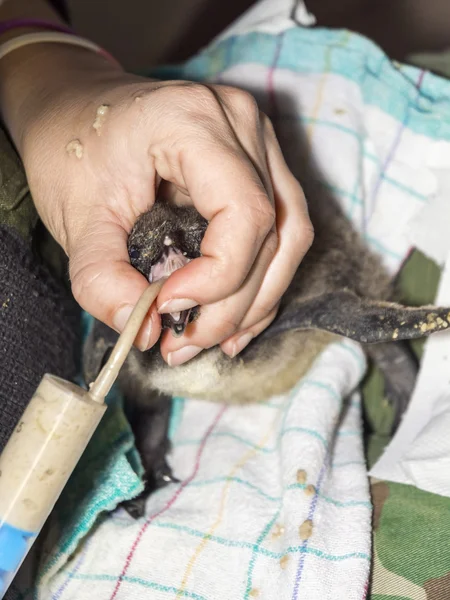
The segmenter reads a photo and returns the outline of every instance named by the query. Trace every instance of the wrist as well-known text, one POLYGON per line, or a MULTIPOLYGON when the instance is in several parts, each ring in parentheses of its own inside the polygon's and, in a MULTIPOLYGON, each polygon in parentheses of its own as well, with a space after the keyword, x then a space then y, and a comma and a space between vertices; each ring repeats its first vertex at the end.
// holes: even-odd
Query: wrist
POLYGON ((48 107, 59 102, 65 97, 75 100, 74 96, 81 93, 83 89, 90 90, 96 85, 124 75, 122 69, 94 51, 63 43, 41 43, 25 46, 12 52, 0 60, 0 109, 3 120, 21 154, 24 135, 29 127, 47 111, 48 107))

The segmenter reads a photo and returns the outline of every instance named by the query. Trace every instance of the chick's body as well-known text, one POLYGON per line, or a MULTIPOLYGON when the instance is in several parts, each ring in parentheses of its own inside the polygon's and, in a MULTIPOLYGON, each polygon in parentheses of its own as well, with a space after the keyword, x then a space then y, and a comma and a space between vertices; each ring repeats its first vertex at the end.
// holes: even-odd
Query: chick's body
MULTIPOLYGON (((316 329, 287 331, 271 337, 269 328, 266 335, 255 338, 243 353, 232 359, 227 356, 217 347, 205 350, 186 364, 171 368, 164 362, 157 346, 146 352, 132 351, 122 376, 124 382, 132 378, 148 393, 155 389, 169 396, 179 396, 231 403, 257 402, 287 391, 304 375, 323 348, 337 337, 333 333, 316 329)), ((298 269, 282 300, 280 315, 299 312, 304 302, 330 292, 347 289, 355 291, 358 295, 381 300, 388 299, 392 292, 391 283, 378 258, 366 248, 336 205, 322 201, 322 196, 316 192, 314 205, 310 206, 310 212, 315 231, 314 243, 298 269)), ((200 248, 206 225, 205 221, 193 207, 175 207, 160 200, 153 209, 138 219, 129 239, 131 261, 146 277, 160 255, 165 240, 173 241, 173 245, 190 259, 200 256, 200 248)))

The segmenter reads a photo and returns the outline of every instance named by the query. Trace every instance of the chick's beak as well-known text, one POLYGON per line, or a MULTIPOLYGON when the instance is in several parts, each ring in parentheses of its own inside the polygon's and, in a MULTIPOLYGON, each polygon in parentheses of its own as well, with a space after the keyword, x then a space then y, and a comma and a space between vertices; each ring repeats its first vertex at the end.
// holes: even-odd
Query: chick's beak
MULTIPOLYGON (((167 235, 164 241, 164 249, 159 259, 151 268, 148 278, 151 283, 170 276, 173 272, 181 268, 191 261, 186 255, 173 245, 172 241, 167 235)), ((172 313, 162 315, 162 327, 171 329, 174 336, 178 337, 182 335, 188 323, 191 309, 180 312, 172 313)))

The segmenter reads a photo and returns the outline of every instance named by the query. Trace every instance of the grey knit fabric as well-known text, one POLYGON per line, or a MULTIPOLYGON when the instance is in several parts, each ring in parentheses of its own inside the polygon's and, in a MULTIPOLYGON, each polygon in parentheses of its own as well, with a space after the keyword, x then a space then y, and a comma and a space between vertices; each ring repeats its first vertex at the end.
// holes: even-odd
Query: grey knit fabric
POLYGON ((33 251, 30 245, 14 229, 0 224, 0 451, 2 450, 43 375, 47 372, 72 380, 77 372, 77 355, 79 331, 79 311, 65 286, 54 277, 33 251))

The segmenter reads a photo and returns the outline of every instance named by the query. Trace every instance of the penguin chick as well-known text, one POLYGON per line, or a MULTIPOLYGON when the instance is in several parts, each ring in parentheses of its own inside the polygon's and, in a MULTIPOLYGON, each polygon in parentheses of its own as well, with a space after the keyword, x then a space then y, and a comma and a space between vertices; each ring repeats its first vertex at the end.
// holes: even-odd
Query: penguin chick
MULTIPOLYGON (((149 492, 173 479, 165 458, 168 450, 167 427, 170 411, 170 399, 175 396, 238 404, 262 401, 291 389, 306 373, 315 359, 326 346, 342 336, 361 342, 369 355, 384 373, 388 397, 394 405, 397 426, 409 400, 415 381, 417 366, 412 354, 402 341, 422 337, 447 328, 450 322, 450 309, 431 307, 410 308, 394 303, 394 287, 379 258, 370 251, 342 213, 336 201, 325 195, 321 187, 310 182, 307 194, 310 216, 315 232, 315 239, 283 297, 276 319, 235 358, 230 358, 217 347, 205 350, 186 364, 171 368, 162 359, 158 345, 143 353, 133 348, 118 378, 124 395, 136 437, 136 442, 147 476, 147 487, 143 496, 126 509, 134 516, 142 514, 144 499, 149 492)), ((179 207, 158 199, 152 209, 138 219, 129 237, 128 247, 131 264, 150 281, 166 276, 201 255, 201 242, 208 224, 193 207, 179 207)), ((97 321, 86 341, 84 352, 84 368, 87 383, 94 380, 105 359, 105 352, 114 345, 118 335, 97 321)), ((194 327, 201 307, 163 317, 163 326, 170 329, 174 335, 182 335, 186 328, 194 327)))
MULTIPOLYGON (((217 347, 204 351, 186 364, 171 368, 164 362, 157 346, 144 353, 133 349, 123 373, 123 379, 132 378, 145 393, 155 390, 168 396, 180 396, 237 404, 262 401, 271 396, 286 392, 304 375, 322 349, 340 335, 367 344, 377 344, 421 337, 449 327, 449 310, 430 307, 418 308, 404 307, 389 301, 393 296, 393 286, 379 259, 367 248, 337 207, 328 206, 322 210, 317 202, 310 212, 316 234, 313 245, 301 264, 282 300, 278 315, 271 325, 235 358, 229 358, 217 347)), ((207 223, 193 207, 174 207, 160 200, 153 209, 138 219, 129 237, 129 251, 131 263, 150 280, 170 273, 201 254, 201 242, 207 223)), ((186 327, 196 327, 192 320, 200 313, 198 309, 170 316, 164 324, 179 336, 186 327)))

